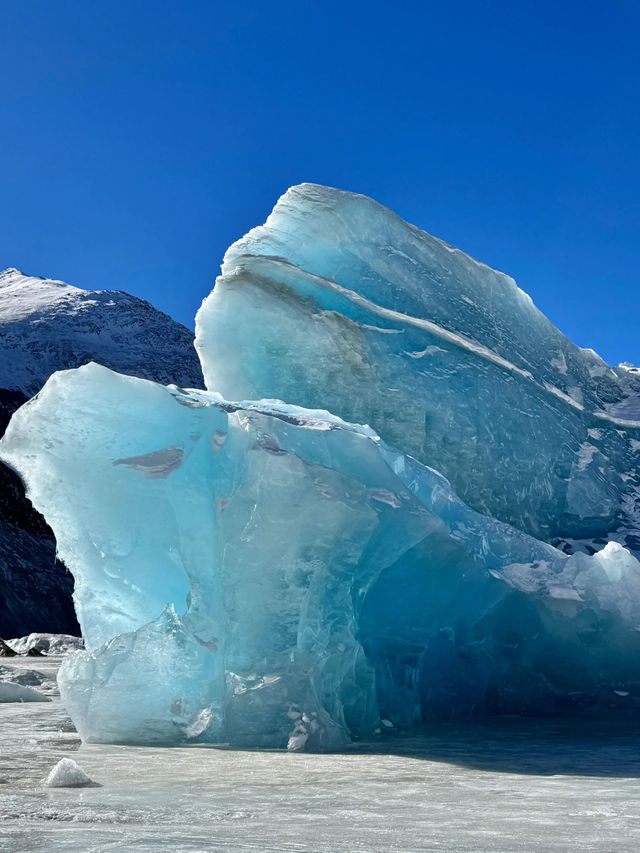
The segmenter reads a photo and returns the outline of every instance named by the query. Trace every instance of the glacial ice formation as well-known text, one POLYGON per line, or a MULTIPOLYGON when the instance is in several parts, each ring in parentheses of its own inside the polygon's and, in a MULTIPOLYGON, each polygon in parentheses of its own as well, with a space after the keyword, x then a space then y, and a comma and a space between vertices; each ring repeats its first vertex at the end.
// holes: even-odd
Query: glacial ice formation
POLYGON ((264 225, 254 229, 227 250, 220 278, 196 318, 196 341, 207 386, 229 399, 277 398, 312 408, 324 408, 353 423, 368 423, 387 442, 443 473, 466 503, 543 539, 595 537, 629 524, 629 510, 635 505, 639 456, 632 441, 639 436, 640 418, 628 401, 640 401, 640 376, 608 367, 593 351, 580 349, 560 333, 513 280, 407 223, 369 198, 307 184, 290 189, 280 200, 264 225))
POLYGON ((626 546, 636 542, 640 425, 619 413, 632 411, 638 380, 631 370, 611 370, 593 354, 574 347, 538 312, 514 282, 403 222, 367 198, 305 184, 286 193, 267 222, 229 250, 217 285, 197 316, 197 342, 209 391, 188 390, 124 376, 94 364, 54 374, 39 394, 15 414, 0 447, 0 456, 23 475, 30 498, 56 532, 59 553, 76 579, 75 602, 87 649, 68 656, 58 676, 64 702, 84 740, 134 743, 223 742, 248 746, 330 749, 380 730, 402 729, 428 720, 496 714, 638 714, 640 706, 640 563, 626 546), (563 551, 550 541, 562 536, 563 551))

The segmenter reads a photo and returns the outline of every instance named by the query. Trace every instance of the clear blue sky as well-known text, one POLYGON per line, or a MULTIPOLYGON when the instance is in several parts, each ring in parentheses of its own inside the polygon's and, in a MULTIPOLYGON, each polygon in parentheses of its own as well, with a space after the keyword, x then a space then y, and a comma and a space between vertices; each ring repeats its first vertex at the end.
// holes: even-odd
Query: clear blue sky
POLYGON ((501 2, 362 2, 257 2, 201 0, 1 0, 2 70, 0 77, 0 268, 14 265, 29 273, 59 278, 82 287, 124 289, 149 300, 187 325, 213 282, 226 246, 264 218, 288 185, 308 180, 370 194, 410 221, 512 275, 549 317, 579 345, 595 347, 609 362, 640 361, 640 4, 636 1, 501 2))

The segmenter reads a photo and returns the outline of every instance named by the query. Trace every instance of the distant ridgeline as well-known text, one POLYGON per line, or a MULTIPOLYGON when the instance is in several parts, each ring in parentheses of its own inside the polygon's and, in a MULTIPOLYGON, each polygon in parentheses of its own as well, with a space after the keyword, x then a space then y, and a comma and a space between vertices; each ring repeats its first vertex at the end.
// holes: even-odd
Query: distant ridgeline
MULTIPOLYGON (((97 361, 125 373, 166 383, 174 381, 199 388, 202 378, 191 332, 146 302, 119 291, 86 291, 57 281, 26 276, 13 268, 0 273, 0 437, 4 432, 12 413, 41 388, 53 371, 78 367, 91 361, 97 361)), ((48 525, 25 497, 23 484, 14 472, 0 462, 0 637, 13 637, 35 632, 78 633, 79 629, 72 601, 73 577, 56 558, 55 539, 48 525)))
POLYGON ((196 342, 207 390, 195 391, 131 378, 94 364, 51 377, 36 399, 16 412, 0 445, 0 456, 24 476, 31 499, 55 530, 60 555, 76 578, 76 609, 88 650, 67 660, 59 673, 63 700, 84 740, 143 743, 221 742, 252 746, 324 749, 433 720, 497 714, 638 716, 640 704, 640 374, 629 366, 613 368, 565 338, 511 279, 421 231, 366 197, 305 183, 286 192, 267 220, 228 249, 215 287, 196 317, 196 342))

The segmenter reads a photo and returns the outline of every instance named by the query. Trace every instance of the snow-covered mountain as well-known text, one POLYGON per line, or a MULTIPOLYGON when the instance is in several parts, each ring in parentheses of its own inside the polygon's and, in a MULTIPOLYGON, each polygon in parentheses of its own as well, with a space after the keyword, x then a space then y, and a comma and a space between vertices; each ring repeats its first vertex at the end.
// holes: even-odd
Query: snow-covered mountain
MULTIPOLYGON (((203 381, 199 362, 194 349, 192 332, 146 302, 121 291, 87 291, 56 280, 28 276, 11 267, 0 273, 0 437, 4 431, 13 411, 39 390, 53 371, 77 367, 90 361, 95 361, 124 373, 167 383, 174 382, 186 387, 202 387, 203 381)), ((0 463, 0 637, 17 636, 33 631, 79 632, 71 600, 73 580, 62 564, 55 560, 55 541, 46 523, 25 498, 21 480, 10 470, 0 463)))
POLYGON ((53 371, 79 366, 92 360, 122 372, 166 383, 175 382, 190 387, 202 386, 201 370, 193 346, 193 336, 190 331, 146 302, 121 291, 88 291, 54 280, 26 276, 14 268, 0 272, 0 388, 20 391, 29 397, 36 393, 53 371))

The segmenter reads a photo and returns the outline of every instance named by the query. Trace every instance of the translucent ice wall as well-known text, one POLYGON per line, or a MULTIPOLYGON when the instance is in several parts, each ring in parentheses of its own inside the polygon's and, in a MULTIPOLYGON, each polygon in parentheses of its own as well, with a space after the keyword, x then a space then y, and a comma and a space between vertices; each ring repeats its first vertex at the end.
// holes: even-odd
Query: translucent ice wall
POLYGON ((121 376, 95 364, 55 374, 38 395, 15 414, 0 447, 0 457, 24 476, 29 496, 55 531, 60 555, 76 578, 75 604, 88 648, 67 658, 59 676, 63 699, 84 740, 139 743, 220 742, 251 746, 327 749, 363 737, 428 721, 491 714, 637 714, 640 709, 640 563, 624 545, 637 548, 640 444, 638 376, 631 370, 611 370, 593 354, 574 347, 541 315, 511 280, 407 224, 367 198, 306 184, 288 191, 267 222, 228 250, 222 276, 198 315, 198 345, 210 391, 194 391, 121 376), (562 551, 549 541, 563 536, 562 551))
POLYGON ((369 198, 306 183, 288 190, 263 226, 254 229, 227 250, 219 280, 197 316, 197 341, 207 385, 231 399, 279 398, 329 410, 350 421, 370 424, 386 441, 442 472, 468 504, 548 541, 561 537, 595 537, 629 524, 630 499, 635 509, 639 464, 640 415, 626 416, 624 401, 631 394, 638 399, 639 377, 609 368, 595 353, 578 348, 556 329, 512 279, 410 225, 369 198))
POLYGON ((15 414, 2 447, 2 456, 24 474, 31 499, 56 531, 60 555, 76 577, 76 605, 89 650, 70 656, 60 674, 63 700, 86 740, 166 743, 194 739, 250 745, 330 748, 377 729, 380 716, 402 727, 427 718, 487 713, 544 713, 615 708, 630 714, 640 700, 627 686, 637 675, 640 615, 640 565, 625 549, 611 545, 595 557, 566 555, 504 524, 469 510, 439 474, 387 446, 369 428, 352 426, 327 413, 273 403, 228 404, 211 392, 188 392, 118 375, 95 364, 54 375, 39 395, 15 414))

